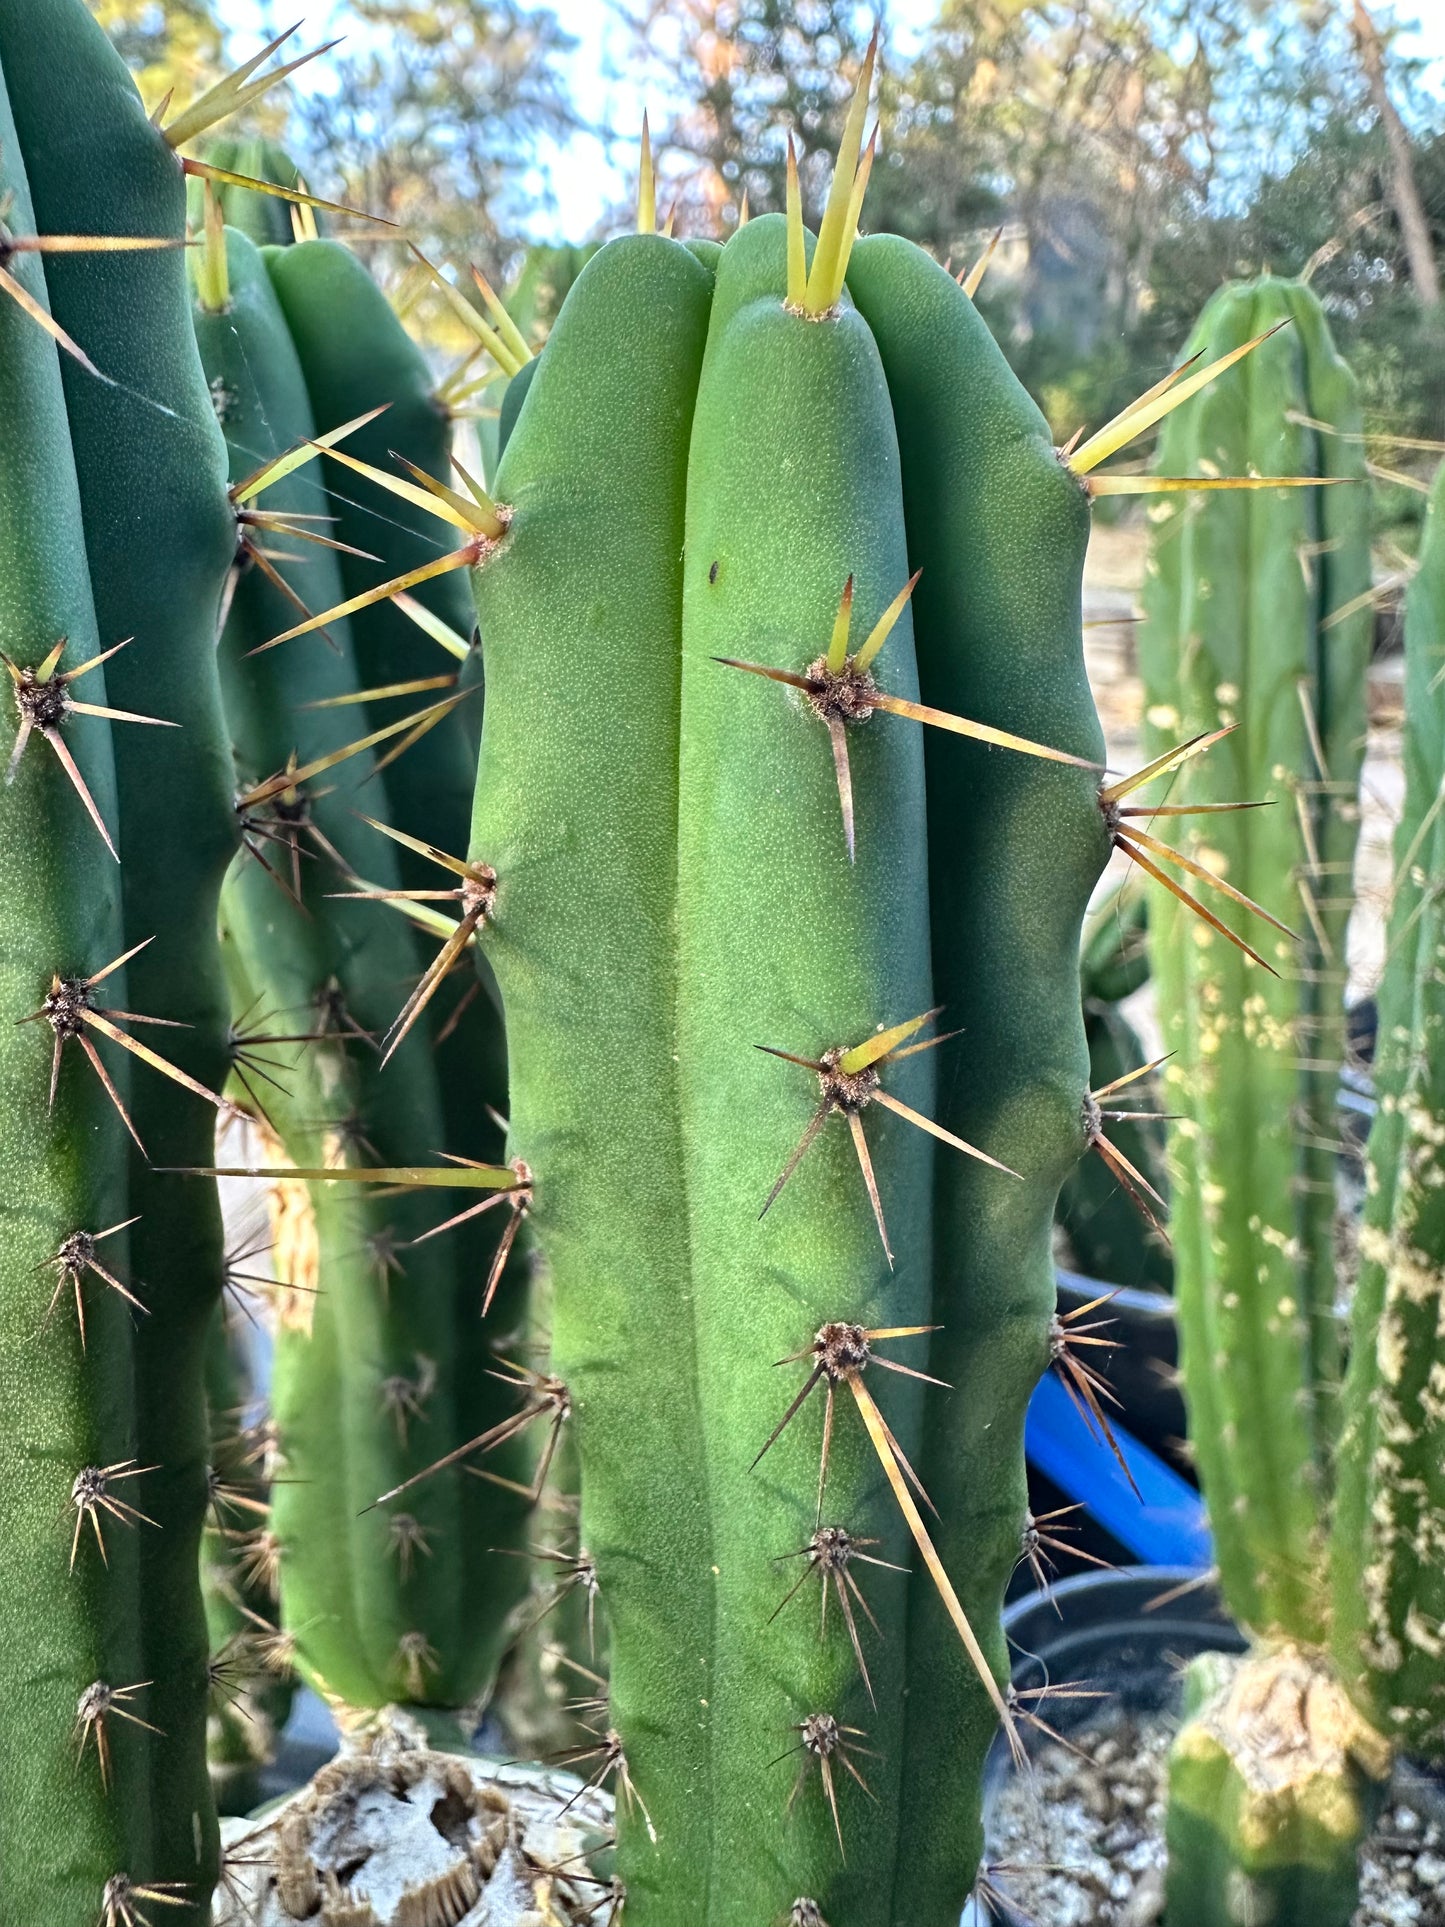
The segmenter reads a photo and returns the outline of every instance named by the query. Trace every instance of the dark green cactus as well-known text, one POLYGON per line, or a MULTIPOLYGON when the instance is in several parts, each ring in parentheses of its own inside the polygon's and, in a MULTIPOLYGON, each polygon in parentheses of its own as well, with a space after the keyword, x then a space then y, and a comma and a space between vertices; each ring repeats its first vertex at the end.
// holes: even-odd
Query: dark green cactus
POLYGON ((1022 1540, 1024 1404, 1051 1355, 1051 1214, 1060 1178, 1085 1146, 1086 1063, 1078 996, 1078 927, 1109 842, 1090 768, 920 734, 916 699, 1089 761, 1103 752, 1082 666, 1079 595, 1088 501, 957 284, 904 242, 849 240, 847 164, 805 288, 802 222, 755 220, 718 255, 645 233, 603 248, 568 295, 508 441, 474 581, 487 668, 487 712, 471 853, 499 878, 484 942, 507 1006, 513 1146, 535 1174, 534 1225, 554 1290, 553 1363, 575 1414, 582 1472, 581 1540, 595 1561, 612 1641, 609 1706, 578 1765, 617 1783, 629 1920, 954 1921, 978 1865, 978 1781, 1006 1665, 997 1612, 1022 1540), (906 1560, 904 1453, 943 1517, 931 1530, 958 1591, 848 1559, 906 1560), (937 1002, 969 1041, 935 1057, 917 1019, 937 1002), (869 1363, 932 1371, 951 1391, 890 1377, 880 1418, 869 1363), (1022 1173, 934 1146, 919 1115, 1022 1173), (876 625, 896 624, 867 682, 854 653, 876 625), (806 684, 801 699, 718 660, 735 658, 806 684), (846 763, 856 847, 852 863, 834 776, 846 763), (834 1416, 821 1498, 824 1393, 834 1416))
MULTIPOLYGON (((1140 1112, 1136 1118, 1111 1119, 1110 1141, 1125 1168, 1112 1168, 1103 1157, 1082 1160, 1064 1181, 1057 1216, 1075 1266, 1086 1275, 1123 1287, 1170 1290, 1173 1279, 1172 1257, 1162 1227, 1167 1199, 1163 1130, 1160 1121, 1140 1112)), ((1137 1092, 1150 1089, 1139 1074, 1146 1069, 1146 1051, 1119 1004, 1149 980, 1145 892, 1139 880, 1127 879, 1110 891, 1089 915, 1079 958, 1091 1091, 1102 1091, 1122 1084, 1117 1102, 1138 1112, 1137 1092)))
POLYGON ((1420 557, 1406 606, 1405 804, 1394 845, 1395 872, 1375 1064, 1378 1111, 1367 1148, 1368 1189, 1353 1310, 1353 1341, 1345 1394, 1333 1543, 1333 1649, 1342 1675, 1370 1719, 1402 1750, 1437 1764, 1445 1757, 1445 1565, 1439 1553, 1445 1506, 1445 1167, 1445 1006, 1442 1002, 1442 880, 1445 868, 1441 797, 1445 786, 1445 474, 1442 470, 1431 496, 1420 557))
POLYGON ((147 1167, 209 1161, 225 1045, 213 916, 232 841, 211 637, 234 538, 221 447, 188 328, 182 257, 184 189, 180 167, 99 28, 75 0, 42 0, 0 19, 7 290, 0 303, 7 434, 3 640, 14 700, 13 782, 0 794, 0 861, 6 865, 5 1217, 2 1580, 7 1729, 25 1737, 0 1766, 0 1913, 41 1927, 127 1921, 148 1897, 206 1904, 218 1849, 204 1755, 208 1663, 197 1554, 207 1486, 202 1341, 222 1276, 215 1192, 147 1167), (126 1078, 115 1058, 129 1011, 185 1029, 138 1035, 165 1050, 126 1078), (43 256, 11 240, 37 233, 125 237, 118 251, 43 256), (99 1037, 114 1092, 81 1059, 99 1037), (48 1113, 51 1031, 61 1061, 48 1113), (128 950, 126 969, 97 974, 128 950))
MULTIPOLYGON (((516 1539, 523 1509, 517 1495, 480 1481, 422 1486, 389 1515, 368 1504, 510 1410, 507 1393, 483 1367, 463 1329, 478 1317, 482 1284, 446 1237, 414 1243, 446 1216, 433 1196, 340 1179, 289 1186, 279 1201, 281 1291, 272 1407, 280 1466, 271 1522, 255 1546, 278 1570, 284 1625, 303 1675, 346 1708, 398 1700, 458 1707, 486 1688, 500 1656, 502 1619, 527 1578, 519 1563, 491 1551, 516 1539)), ((442 1099, 425 1031, 417 1030, 383 1069, 379 1044, 420 963, 412 932, 387 906, 338 899, 336 891, 400 888, 393 845, 357 813, 388 819, 388 792, 363 754, 339 764, 337 777, 305 771, 350 749, 365 688, 346 621, 327 622, 327 635, 252 654, 297 615, 260 557, 241 568, 222 645, 222 670, 249 855, 228 878, 222 919, 238 1025, 282 1043, 285 1090, 263 1089, 260 1098, 287 1162, 302 1169, 415 1166, 446 1144, 442 1099)), ((306 376, 261 254, 231 233, 223 299, 216 301, 215 263, 202 262, 196 330, 239 478, 315 431, 306 376)), ((331 506, 314 468, 267 487, 262 507, 295 531, 331 506)), ((342 586, 333 550, 311 545, 304 560, 283 565, 287 590, 315 609, 338 601, 342 586)), ((485 1091, 474 1090, 473 1140, 485 1132, 485 1091)), ((502 1469, 525 1481, 525 1457, 515 1450, 502 1469)), ((278 538, 253 525, 256 550, 278 538)))
MULTIPOLYGON (((270 1512, 270 1427, 252 1381, 247 1332, 263 1297, 250 1280, 236 1278, 229 1295, 216 1312, 207 1345, 206 1376, 211 1433, 211 1497, 201 1553, 203 1590, 211 1653, 212 1690, 208 1734, 208 1758, 218 1806, 222 1814, 248 1811, 259 1799, 259 1771, 270 1763, 293 1696, 292 1677, 279 1630, 276 1597, 248 1555, 252 1534, 270 1512)), ((236 1256, 240 1267, 263 1261, 248 1242, 236 1256)))

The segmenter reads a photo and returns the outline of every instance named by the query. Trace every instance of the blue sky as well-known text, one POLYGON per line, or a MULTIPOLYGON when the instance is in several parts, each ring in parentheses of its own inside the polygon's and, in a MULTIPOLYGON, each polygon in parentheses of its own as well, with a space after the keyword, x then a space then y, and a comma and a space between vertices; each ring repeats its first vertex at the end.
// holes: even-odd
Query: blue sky
MULTIPOLYGON (((569 86, 582 118, 618 129, 639 128, 645 101, 632 56, 632 38, 610 0, 549 0, 553 10, 578 44, 570 60, 569 86)), ((608 210, 631 196, 636 161, 629 145, 608 146, 592 136, 576 135, 564 146, 545 150, 531 192, 544 188, 554 206, 537 214, 535 239, 587 235, 608 210)), ((1399 51, 1431 61, 1430 80, 1445 89, 1445 4, 1440 0, 1398 0, 1392 11, 1401 28, 1399 51)), ((229 0, 222 11, 231 31, 231 52, 238 57, 249 53, 274 13, 275 0, 229 0)), ((935 16, 938 0, 889 0, 895 45, 906 49, 909 38, 935 16)), ((310 0, 303 35, 317 39, 350 29, 345 0, 310 0)), ((1299 0, 1273 0, 1275 5, 1292 10, 1299 0)))

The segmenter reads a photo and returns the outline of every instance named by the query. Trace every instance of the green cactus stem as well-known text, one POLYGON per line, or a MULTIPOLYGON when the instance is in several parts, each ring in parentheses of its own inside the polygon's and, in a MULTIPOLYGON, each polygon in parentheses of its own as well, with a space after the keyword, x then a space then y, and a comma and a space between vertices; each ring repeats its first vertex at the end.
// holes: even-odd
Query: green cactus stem
POLYGON ((1389 919, 1375 1070, 1378 1112, 1367 1147, 1368 1188, 1352 1317, 1353 1341, 1346 1385, 1333 1539, 1333 1649, 1343 1677, 1368 1717, 1402 1750, 1436 1764, 1445 1758, 1445 1580, 1440 1551, 1445 1523, 1445 1328, 1440 1314, 1445 1280, 1445 1152, 1445 1006, 1442 1002, 1442 795, 1445 791, 1445 694, 1439 678, 1445 651, 1445 475, 1442 471, 1430 500, 1418 571, 1409 589, 1406 611, 1405 804, 1394 845, 1394 895, 1389 919))
MULTIPOLYGON (((43 742, 28 744, 0 798, 0 884, 8 910, 0 924, 4 1104, 0 1104, 0 1268, 0 1529, 7 1551, 0 1574, 0 1688, 9 1729, 26 1737, 0 1754, 0 1796, 7 1818, 0 1844, 0 1891, 7 1916, 48 1927, 95 1919, 108 1881, 149 1871, 151 1815, 144 1733, 112 1718, 101 1728, 112 1748, 104 1784, 94 1745, 77 1776, 76 1724, 84 1697, 97 1683, 128 1690, 144 1679, 137 1535, 113 1516, 102 1519, 109 1564, 100 1558, 81 1481, 144 1507, 146 1481, 135 1473, 130 1307, 88 1267, 66 1265, 75 1238, 105 1233, 128 1218, 127 1133, 108 1095, 70 1042, 52 1101, 49 1026, 20 1023, 42 1004, 53 980, 85 980, 123 953, 120 874, 65 771, 43 742), (71 1279, 86 1312, 86 1342, 69 1299, 71 1279), (55 1268, 62 1289, 52 1317, 46 1310, 55 1268), (71 1523, 86 1527, 72 1564, 71 1523)), ((0 406, 21 432, 7 436, 8 459, 0 463, 0 647, 28 670, 66 638, 62 662, 72 668, 101 653, 57 345, 13 299, 0 299, 0 406)), ((104 820, 117 821, 109 723, 103 718, 65 717, 67 750, 104 820)), ((36 232, 7 86, 0 94, 0 175, 11 232, 36 232)), ((33 253, 7 269, 36 304, 47 305, 41 260, 33 253)), ((124 1231, 113 1231, 97 1256, 120 1280, 129 1279, 124 1231)), ((89 676, 86 692, 104 703, 104 669, 89 676)), ((17 709, 7 702, 5 749, 16 740, 17 709)))
POLYGON ((150 1168, 210 1162, 217 1113, 207 1095, 224 1083, 226 1011, 214 925, 222 875, 236 845, 213 635, 234 539, 222 445, 190 331, 184 258, 184 186, 174 156, 151 123, 121 62, 85 9, 66 0, 43 0, 0 25, 0 58, 10 76, 37 220, 47 233, 152 235, 173 244, 155 252, 58 256, 46 266, 53 313, 109 377, 100 382, 67 356, 62 365, 97 622, 105 646, 133 637, 104 667, 108 698, 126 711, 162 718, 170 727, 117 726, 114 735, 125 947, 146 944, 126 969, 131 1006, 176 1027, 150 1038, 194 1083, 188 1090, 147 1071, 136 1076, 130 1106, 139 1142, 131 1147, 129 1261, 147 1312, 136 1325, 136 1457, 158 1469, 146 1479, 145 1508, 159 1528, 141 1540, 148 1632, 143 1661, 149 1718, 167 1737, 150 1749, 156 1817, 155 1872, 199 1891, 214 1874, 216 1843, 205 1760, 206 1629, 197 1577, 207 1451, 202 1362, 205 1334, 221 1285, 221 1228, 216 1190, 150 1168), (52 81, 66 73, 69 105, 57 114, 52 81))
MULTIPOLYGON (((1060 1180, 1101 1131, 1089 1094, 1077 966, 1082 914, 1135 792, 1166 765, 1101 790, 1102 740, 1083 671, 1079 588, 1091 494, 1137 483, 1090 473, 1108 436, 1064 461, 957 283, 905 242, 853 242, 873 150, 862 151, 869 57, 818 239, 805 234, 794 173, 787 217, 752 221, 724 249, 658 235, 645 153, 638 234, 601 249, 571 289, 517 414, 490 495, 419 480, 463 544, 283 630, 276 648, 469 562, 486 658, 486 719, 466 876, 488 899, 471 920, 507 1009, 511 1148, 554 1294, 551 1373, 517 1369, 515 1431, 577 1429, 582 1537, 608 1619, 610 1681, 569 1764, 616 1790, 628 1913, 643 1922, 831 1919, 849 1926, 953 1922, 977 1872, 982 1759, 1006 1706, 999 1609, 1010 1570, 1029 1546, 1021 1435, 1029 1392, 1052 1363, 1098 1413, 1088 1369, 1054 1308, 1050 1228, 1060 1180), (958 1015, 967 1044, 929 1027, 958 1015)), ((461 1476, 467 1447, 430 1469, 461 1476)), ((1110 450, 1149 424, 1128 415, 1110 450)))
POLYGON ((32 1114, 23 1092, 48 1072, 33 1056, 36 1029, 13 1031, 7 1119, 29 1145, 6 1160, 12 1174, 57 1167, 6 1203, 11 1261, 66 1220, 25 1287, 6 1287, 7 1345, 33 1411, 4 1415, 18 1458, 6 1472, 6 1543, 30 1604, 5 1601, 6 1646, 20 1678, 5 1685, 27 1745, 7 1763, 3 1912, 38 1924, 115 1916, 140 1895, 205 1906, 217 1863, 216 1823, 205 1767, 207 1646, 197 1564, 206 1462, 200 1338, 220 1287, 220 1230, 214 1191, 151 1173, 146 1158, 208 1160, 224 1066, 214 916, 221 873, 232 846, 213 651, 214 622, 233 541, 222 451, 190 334, 181 254, 185 191, 174 155, 145 113, 123 65, 83 5, 47 0, 0 24, 0 62, 8 93, 5 157, 7 415, 26 474, 8 511, 6 652, 16 724, 4 843, 30 852, 9 890, 7 994, 41 1010, 59 1053, 54 1112, 32 1114), (75 1454, 72 1563, 60 1526, 38 1539, 38 1451, 51 1478, 75 1454), (133 1080, 95 1055, 97 1038, 146 1061, 133 1080), (163 1058, 138 1025, 167 1024, 163 1058), (36 1277, 54 1287, 49 1307, 32 1303, 36 1277), (79 237, 54 253, 40 235, 79 237))
POLYGON ((483 936, 507 1007, 512 1145, 536 1176, 532 1223, 555 1290, 553 1368, 570 1392, 582 1467, 582 1527, 610 1628, 610 1696, 584 1769, 616 1783, 629 1920, 952 1921, 976 1873, 978 1780, 1005 1663, 996 1612, 1021 1543, 1023 1406, 1050 1353, 1049 1221, 1060 1176, 1084 1145, 1078 925, 1108 845, 1090 764, 1103 751, 1082 671, 1078 601, 1087 502, 955 282, 906 244, 863 242, 847 259, 862 108, 817 247, 797 224, 761 218, 708 258, 652 232, 608 244, 580 274, 539 359, 495 480, 508 525, 474 576, 488 681, 471 857, 497 873, 496 911, 483 936), (941 1511, 932 1576, 904 1584, 910 1529, 927 1536, 903 1458, 941 1511), (919 697, 981 721, 999 747, 919 738, 919 697), (939 1023, 987 1033, 976 1059, 937 1055, 921 1014, 946 997, 939 1023), (960 835, 984 872, 977 903, 950 886, 960 835), (925 1422, 921 1371, 963 1382, 925 1422), (995 633, 999 613, 1033 653, 1006 671, 995 633), (1065 761, 1018 754, 1023 727, 1065 761))
POLYGON ((1171 1752, 1167 1828, 1170 1863, 1167 1918, 1194 1927, 1238 1927, 1239 1922, 1317 1922, 1342 1927, 1352 1919, 1358 1895, 1358 1849, 1379 1807, 1391 1760, 1388 1742, 1356 1711, 1322 1653, 1285 1643, 1262 1646, 1241 1659, 1206 1653, 1191 1664, 1186 1675, 1183 1728, 1171 1752))
MULTIPOLYGON (((278 1568, 283 1620, 301 1672, 345 1710, 400 1700, 459 1707, 487 1688, 500 1654, 500 1623, 526 1583, 520 1563, 491 1553, 518 1535, 524 1508, 516 1493, 482 1480, 422 1485, 389 1514, 371 1503, 512 1409, 509 1394, 487 1371, 462 1372, 457 1341, 463 1315, 477 1316, 479 1280, 461 1271, 428 1194, 339 1179, 305 1183, 282 1176, 275 1206, 283 1226, 273 1407, 280 1467, 271 1520, 255 1547, 278 1568)), ((284 594, 264 553, 280 521, 286 551, 329 504, 314 467, 284 475, 261 494, 221 645, 222 671, 249 855, 229 875, 222 910, 237 1021, 290 1053, 281 1091, 265 1090, 262 1102, 286 1162, 302 1169, 414 1166, 444 1143, 441 1101, 428 1041, 418 1032, 382 1068, 381 1042, 420 964, 404 919, 346 892, 400 887, 391 843, 357 814, 388 817, 387 791, 364 752, 351 756, 362 684, 345 620, 327 621, 327 633, 254 654, 306 606, 323 609, 341 596, 334 550, 314 543, 284 569, 284 594)), ((304 376, 262 257, 242 236, 230 233, 224 303, 198 306, 194 322, 208 376, 225 399, 223 422, 237 480, 315 432, 304 376)), ((527 1477, 525 1452, 501 1449, 488 1467, 521 1483, 527 1477)))
POLYGON ((1103 1157, 1081 1160, 1062 1187, 1057 1217, 1075 1267, 1086 1275, 1126 1287, 1170 1291, 1174 1265, 1162 1224, 1166 1214, 1165 1142, 1162 1124, 1142 1107, 1154 1088, 1142 1078, 1148 1061, 1143 1044, 1118 1004, 1148 981, 1147 898, 1141 881, 1126 878, 1092 909, 1085 926, 1080 965, 1085 1031, 1089 1051, 1091 1092, 1113 1089, 1118 1107, 1132 1114, 1110 1118, 1110 1139, 1124 1168, 1112 1168, 1103 1157))
POLYGON ((1363 489, 1273 492, 1270 476, 1362 477, 1354 382, 1334 351, 1318 301, 1301 285, 1268 279, 1223 290, 1205 311, 1190 347, 1217 356, 1288 324, 1237 376, 1178 412, 1163 434, 1160 461, 1175 474, 1245 468, 1262 479, 1255 492, 1156 510, 1141 659, 1155 740, 1229 730, 1207 756, 1182 762, 1169 801, 1185 811, 1194 870, 1254 899, 1280 923, 1255 958, 1187 917, 1154 868, 1148 931, 1166 1048, 1165 1107, 1172 1115, 1169 1168, 1183 1383, 1226 1601, 1260 1645, 1236 1676, 1199 1675, 1200 1706, 1179 1734, 1172 1759, 1168 1904, 1171 1927, 1224 1920, 1233 1906, 1305 1907, 1320 1923, 1348 1921, 1356 1888, 1356 1852, 1371 1809, 1365 1785, 1379 1736, 1348 1705, 1319 1652, 1328 1621, 1324 1539, 1339 1388, 1335 1311, 1335 1088, 1344 1053, 1344 929, 1349 907, 1370 631, 1367 503, 1363 489), (1308 1682, 1299 1744, 1284 1730, 1292 1669, 1308 1682), (1258 1760, 1275 1743, 1291 1768, 1266 1790, 1258 1760), (1238 797, 1259 807, 1219 810, 1238 797))
MULTIPOLYGON (((1269 933, 1263 969, 1155 884, 1149 902, 1149 938, 1167 1051, 1164 1109, 1181 1115, 1170 1136, 1171 1219, 1185 1394, 1227 1602, 1250 1630, 1318 1640, 1326 1614, 1319 1569, 1338 1354, 1334 1324, 1335 1088, 1344 1050, 1345 936, 1371 615, 1357 600, 1370 583, 1366 503, 1362 488, 1274 491, 1213 495, 1157 508, 1140 651, 1155 742, 1229 729, 1208 755, 1182 764, 1168 799, 1185 808, 1249 799, 1263 806, 1197 817, 1185 847, 1196 862, 1300 934, 1269 933)), ((1361 476, 1354 381, 1336 355, 1318 301, 1300 285, 1268 279, 1224 290, 1207 308, 1189 347, 1214 357, 1289 322, 1231 378, 1178 412, 1164 431, 1160 461, 1170 473, 1361 476)))

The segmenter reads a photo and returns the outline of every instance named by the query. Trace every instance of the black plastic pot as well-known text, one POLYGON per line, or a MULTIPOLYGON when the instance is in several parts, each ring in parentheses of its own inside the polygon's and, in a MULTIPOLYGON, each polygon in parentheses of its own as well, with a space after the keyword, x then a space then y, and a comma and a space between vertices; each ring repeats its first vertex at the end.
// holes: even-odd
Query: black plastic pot
MULTIPOLYGON (((1163 1709, 1176 1699, 1181 1663, 1206 1650, 1244 1651, 1245 1641, 1229 1617, 1210 1576, 1186 1568, 1135 1566, 1116 1571, 1081 1574, 1014 1602, 1005 1612, 1004 1625, 1013 1656, 1012 1683, 1021 1692, 1053 1682, 1086 1681, 1134 1711, 1163 1709)), ((1094 1702, 1062 1700, 1045 1708, 1049 1723, 1064 1733, 1093 1716, 1094 1702)), ((990 1787, 1009 1764, 1007 1749, 999 1744, 990 1759, 990 1787)), ((1048 1743, 1035 1733, 1035 1744, 1048 1743)))
MULTIPOLYGON (((1208 1576, 1189 1568, 1134 1566, 1115 1571, 1085 1573, 1060 1581, 1046 1593, 1032 1592, 1005 1608, 1004 1627, 1012 1649, 1012 1683, 1020 1693, 1051 1683, 1083 1682, 1133 1711, 1153 1712, 1178 1703, 1181 1663, 1207 1650, 1242 1651, 1245 1644, 1208 1576)), ((964 1915, 964 1927, 1038 1927, 1028 1916, 1008 1904, 1006 1875, 991 1876, 1000 1896, 987 1908, 972 1902, 964 1915)), ((1043 1703, 1043 1717, 1064 1737, 1096 1715, 1096 1699, 1061 1697, 1043 1703)), ((991 1810, 1015 1769, 1001 1737, 990 1754, 985 1780, 985 1839, 991 1810)), ((1049 1745, 1048 1737, 1025 1723, 1019 1733, 1028 1752, 1049 1745)))

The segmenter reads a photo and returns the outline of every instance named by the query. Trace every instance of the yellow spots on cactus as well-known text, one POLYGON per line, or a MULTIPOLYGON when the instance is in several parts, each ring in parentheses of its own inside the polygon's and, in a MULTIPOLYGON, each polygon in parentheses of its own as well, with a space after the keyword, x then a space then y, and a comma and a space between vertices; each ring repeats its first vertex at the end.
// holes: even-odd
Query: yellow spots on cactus
POLYGON ((1407 1128, 1417 1142, 1437 1147, 1445 1144, 1445 1117, 1439 1116, 1417 1093, 1413 1093, 1401 1104, 1407 1128))
POLYGON ((1445 1362, 1437 1359, 1432 1365, 1427 1379, 1418 1396, 1418 1403, 1421 1415, 1426 1424, 1435 1428, 1445 1426, 1445 1362))
POLYGON ((1297 1236, 1267 1223, 1260 1223, 1258 1227, 1258 1234, 1262 1243, 1269 1249, 1277 1251, 1290 1263, 1301 1262, 1304 1256, 1303 1246, 1297 1236))

